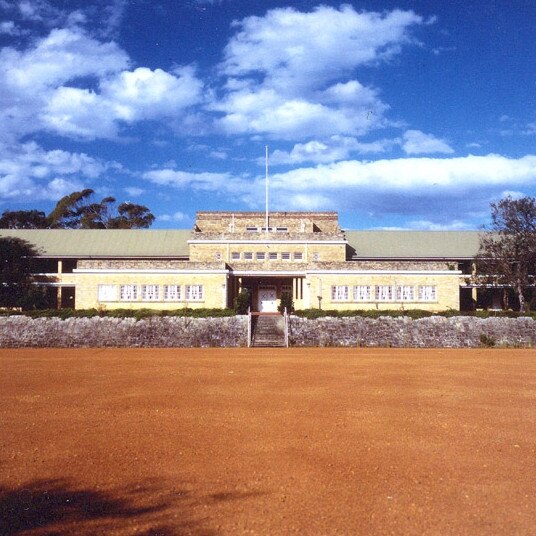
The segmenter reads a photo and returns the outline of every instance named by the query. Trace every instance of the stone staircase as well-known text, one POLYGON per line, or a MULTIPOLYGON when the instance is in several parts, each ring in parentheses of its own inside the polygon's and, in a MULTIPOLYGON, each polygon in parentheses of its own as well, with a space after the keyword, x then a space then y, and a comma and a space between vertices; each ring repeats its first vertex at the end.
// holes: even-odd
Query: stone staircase
POLYGON ((252 317, 252 342, 251 346, 256 347, 285 347, 284 320, 283 316, 276 314, 260 314, 252 317))

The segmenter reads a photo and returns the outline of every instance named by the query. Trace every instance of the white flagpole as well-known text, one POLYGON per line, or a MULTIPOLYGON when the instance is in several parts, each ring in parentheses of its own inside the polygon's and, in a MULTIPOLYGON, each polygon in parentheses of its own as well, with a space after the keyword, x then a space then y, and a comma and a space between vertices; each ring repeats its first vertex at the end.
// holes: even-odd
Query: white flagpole
POLYGON ((268 158, 268 147, 266 144, 265 149, 265 200, 266 204, 265 215, 265 221, 266 233, 269 229, 269 191, 268 158))

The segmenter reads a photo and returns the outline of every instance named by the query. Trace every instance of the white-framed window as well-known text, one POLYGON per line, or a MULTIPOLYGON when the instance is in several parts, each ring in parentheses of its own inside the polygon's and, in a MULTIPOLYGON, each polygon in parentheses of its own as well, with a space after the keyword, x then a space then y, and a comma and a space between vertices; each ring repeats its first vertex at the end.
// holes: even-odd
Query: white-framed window
POLYGON ((134 284, 129 284, 125 285, 120 285, 120 301, 134 301, 138 299, 138 286, 134 284))
POLYGON ((263 252, 257 252, 256 255, 256 259, 259 260, 264 260, 265 258, 265 253, 263 252))
POLYGON ((396 301, 414 301, 415 298, 414 294, 414 287, 409 285, 401 285, 396 287, 396 301))
POLYGON ((277 252, 270 252, 269 255, 269 259, 272 260, 276 260, 278 259, 278 255, 277 252))
POLYGON ((180 301, 181 299, 181 286, 179 285, 165 285, 164 288, 164 300, 167 301, 180 301))
POLYGON ((301 252, 295 252, 294 255, 294 260, 299 261, 303 260, 303 253, 301 252))
POLYGON ((141 293, 142 297, 142 301, 158 301, 160 294, 159 289, 159 285, 152 284, 148 285, 142 285, 142 289, 141 293))
POLYGON ((98 287, 98 301, 104 302, 105 301, 117 301, 117 286, 109 284, 99 284, 98 287))
POLYGON ((246 231, 251 232, 257 232, 258 230, 258 228, 256 227, 248 227, 250 226, 246 227, 246 231))
POLYGON ((288 232, 288 227, 276 227, 276 232, 288 232))
POLYGON ((381 301, 392 301, 394 298, 394 292, 395 288, 394 285, 378 285, 376 287, 375 296, 376 300, 381 301))
POLYGON ((354 286, 353 293, 353 297, 354 301, 370 301, 372 298, 372 287, 369 285, 358 285, 354 286))
POLYGON ((420 285, 418 288, 418 301, 426 301, 431 302, 437 300, 437 294, 435 285, 420 285))
POLYGON ((203 300, 203 285, 186 285, 186 300, 189 301, 199 301, 203 300))
POLYGON ((332 301, 347 301, 349 298, 349 287, 346 285, 333 285, 332 288, 331 295, 332 301))
POLYGON ((253 253, 251 252, 244 252, 244 260, 252 260, 253 258, 253 253))
POLYGON ((240 253, 238 252, 231 252, 231 260, 240 260, 240 253))
POLYGON ((290 260, 291 256, 290 252, 282 252, 281 255, 281 259, 284 260, 290 260))

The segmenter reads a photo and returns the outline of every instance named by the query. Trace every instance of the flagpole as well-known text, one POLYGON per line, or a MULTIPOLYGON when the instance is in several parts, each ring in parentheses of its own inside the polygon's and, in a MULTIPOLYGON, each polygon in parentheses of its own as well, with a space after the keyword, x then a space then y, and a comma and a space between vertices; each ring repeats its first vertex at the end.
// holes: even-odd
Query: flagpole
POLYGON ((268 158, 268 147, 266 144, 265 149, 265 200, 266 204, 265 213, 265 222, 266 232, 270 231, 269 230, 269 191, 268 158))

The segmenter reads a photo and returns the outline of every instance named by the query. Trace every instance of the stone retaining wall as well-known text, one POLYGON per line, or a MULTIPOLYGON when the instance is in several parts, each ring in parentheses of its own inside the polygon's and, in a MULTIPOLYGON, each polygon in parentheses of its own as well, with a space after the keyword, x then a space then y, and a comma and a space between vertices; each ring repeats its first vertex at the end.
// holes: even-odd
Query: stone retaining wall
POLYGON ((529 318, 497 318, 453 317, 449 318, 437 316, 414 320, 408 317, 395 318, 386 316, 375 319, 355 317, 339 318, 321 318, 313 320, 292 317, 289 340, 292 346, 334 346, 393 347, 447 347, 454 348, 492 346, 531 347, 536 346, 536 322, 529 318))
POLYGON ((228 347, 247 346, 247 317, 242 316, 215 318, 171 317, 153 317, 137 321, 132 318, 121 319, 101 317, 83 318, 70 318, 63 321, 56 318, 43 318, 33 319, 22 316, 0 317, 0 347, 8 348, 21 347, 228 347))
MULTIPOLYGON (((55 318, 32 319, 24 316, 0 317, 0 347, 6 348, 25 347, 235 347, 247 345, 247 317, 243 316, 217 318, 155 317, 141 320, 109 318, 104 317, 59 319, 55 318)), ((342 318, 322 318, 313 320, 291 317, 290 334, 290 346, 417 347, 479 347, 487 345, 519 347, 536 347, 536 322, 529 318, 490 318, 458 317, 446 318, 438 316, 419 319, 382 317, 375 319, 354 317, 342 318)))

